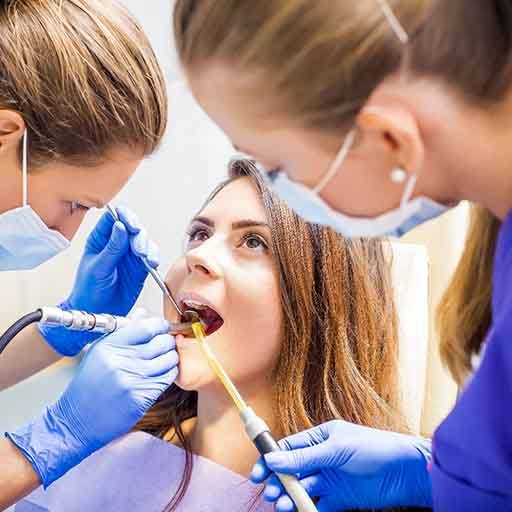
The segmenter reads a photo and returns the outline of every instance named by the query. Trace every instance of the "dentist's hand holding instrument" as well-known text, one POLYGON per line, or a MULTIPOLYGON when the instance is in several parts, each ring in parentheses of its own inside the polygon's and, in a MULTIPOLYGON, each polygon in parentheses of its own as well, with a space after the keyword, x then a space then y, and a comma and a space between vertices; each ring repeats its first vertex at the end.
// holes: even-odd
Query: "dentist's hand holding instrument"
MULTIPOLYGON (((119 207, 114 210, 109 206, 88 238, 77 273, 74 286, 69 296, 59 307, 66 310, 82 310, 91 313, 103 313, 121 316, 127 315, 133 307, 141 292, 149 271, 159 266, 159 251, 157 245, 149 239, 137 216, 127 208, 119 207)), ((79 353, 85 345, 100 337, 100 334, 87 332, 73 332, 60 327, 51 327, 43 325, 38 329, 49 344, 62 355, 73 356, 79 353)))

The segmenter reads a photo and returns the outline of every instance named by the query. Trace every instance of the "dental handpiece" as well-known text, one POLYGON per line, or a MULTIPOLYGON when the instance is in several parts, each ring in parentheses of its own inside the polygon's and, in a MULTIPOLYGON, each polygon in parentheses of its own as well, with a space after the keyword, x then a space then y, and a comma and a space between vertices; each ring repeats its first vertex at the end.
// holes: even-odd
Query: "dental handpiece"
POLYGON ((40 308, 42 315, 40 322, 38 323, 52 327, 63 327, 70 330, 77 331, 84 331, 105 334, 109 334, 127 325, 130 320, 124 317, 106 314, 95 314, 83 311, 73 310, 65 310, 55 307, 44 307, 40 308))
MULTIPOLYGON (((39 309, 41 316, 39 323, 52 327, 63 327, 69 330, 92 332, 104 334, 109 334, 128 325, 131 319, 127 317, 105 314, 97 314, 84 311, 74 310, 63 310, 57 307, 43 307, 39 309)), ((174 335, 186 332, 191 327, 191 322, 184 322, 182 323, 170 323, 170 333, 174 335)))

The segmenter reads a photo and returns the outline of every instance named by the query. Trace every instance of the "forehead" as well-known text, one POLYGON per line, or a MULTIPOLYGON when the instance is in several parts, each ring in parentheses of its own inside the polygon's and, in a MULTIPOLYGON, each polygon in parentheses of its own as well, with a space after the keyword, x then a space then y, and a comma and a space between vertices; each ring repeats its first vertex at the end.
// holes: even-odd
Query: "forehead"
POLYGON ((267 221, 267 215, 262 200, 252 179, 248 177, 243 177, 235 180, 224 187, 205 207, 200 213, 201 216, 208 217, 218 222, 224 221, 229 222, 241 219, 247 219, 265 222, 267 221))

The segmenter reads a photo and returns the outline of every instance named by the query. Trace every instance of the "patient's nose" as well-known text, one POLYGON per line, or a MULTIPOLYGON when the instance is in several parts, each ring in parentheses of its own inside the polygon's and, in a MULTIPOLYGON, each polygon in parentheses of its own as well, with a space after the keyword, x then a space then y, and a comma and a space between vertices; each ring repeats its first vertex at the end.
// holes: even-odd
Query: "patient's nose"
POLYGON ((215 259, 203 245, 188 252, 186 256, 187 265, 189 273, 196 273, 209 278, 214 279, 220 277, 221 273, 220 266, 215 260, 215 259))

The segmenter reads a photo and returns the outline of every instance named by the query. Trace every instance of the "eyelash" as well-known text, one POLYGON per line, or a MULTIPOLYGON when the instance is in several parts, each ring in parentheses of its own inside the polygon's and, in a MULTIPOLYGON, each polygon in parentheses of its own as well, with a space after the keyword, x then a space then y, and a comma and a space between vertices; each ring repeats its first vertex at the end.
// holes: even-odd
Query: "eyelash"
MULTIPOLYGON (((248 240, 252 239, 256 239, 260 243, 262 248, 266 253, 269 249, 269 246, 262 236, 255 233, 248 233, 242 237, 240 241, 241 244, 245 244, 248 240)), ((206 233, 209 237, 210 233, 205 228, 201 227, 191 227, 187 232, 187 241, 189 244, 193 242, 202 242, 199 240, 195 240, 195 237, 200 233, 206 233)), ((258 250, 255 248, 251 248, 247 247, 252 250, 258 250)))
MULTIPOLYGON (((266 241, 260 235, 253 233, 249 233, 244 236, 241 241, 246 244, 248 240, 253 239, 257 240, 261 245, 260 248, 261 246, 266 253, 269 249, 269 247, 266 241)), ((251 248, 247 247, 252 250, 256 250, 255 248, 251 248)))
POLYGON ((78 210, 83 210, 87 212, 90 208, 79 203, 75 201, 72 201, 68 204, 70 204, 70 215, 72 215, 78 210))

